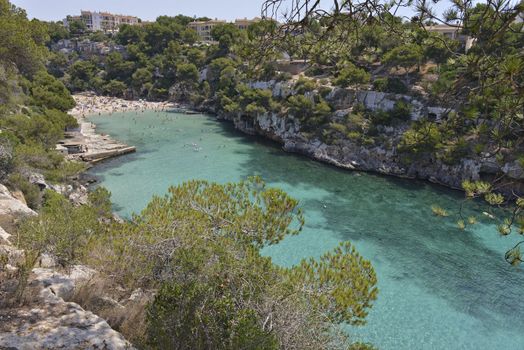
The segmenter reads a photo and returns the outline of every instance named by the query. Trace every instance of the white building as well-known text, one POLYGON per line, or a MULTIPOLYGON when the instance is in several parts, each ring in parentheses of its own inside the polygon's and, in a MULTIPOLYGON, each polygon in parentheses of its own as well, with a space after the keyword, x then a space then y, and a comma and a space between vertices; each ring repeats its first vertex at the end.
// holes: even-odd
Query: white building
MULTIPOLYGON (((121 24, 138 25, 140 21, 138 17, 113 14, 106 12, 100 12, 86 11, 82 10, 80 16, 74 16, 70 18, 73 20, 79 20, 85 23, 88 30, 91 31, 117 32, 121 24)), ((68 19, 64 19, 64 25, 69 26, 68 19)))

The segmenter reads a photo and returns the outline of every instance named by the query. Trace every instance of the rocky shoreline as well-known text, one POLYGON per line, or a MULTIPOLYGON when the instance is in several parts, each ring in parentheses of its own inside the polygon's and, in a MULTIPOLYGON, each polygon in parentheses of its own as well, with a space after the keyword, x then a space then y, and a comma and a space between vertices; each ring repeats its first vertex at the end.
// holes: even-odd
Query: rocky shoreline
MULTIPOLYGON (((370 172, 403 178, 424 180, 450 188, 462 191, 462 181, 467 180, 483 180, 490 181, 503 174, 506 180, 499 183, 498 191, 507 194, 524 192, 524 171, 518 163, 499 164, 494 157, 462 158, 455 164, 447 164, 437 159, 427 157, 408 164, 403 160, 396 147, 385 147, 381 145, 368 146, 359 144, 350 140, 340 140, 335 144, 327 144, 317 138, 306 138, 301 131, 300 123, 293 118, 274 114, 263 114, 250 121, 240 115, 218 111, 212 103, 205 103, 197 105, 186 105, 181 103, 132 101, 89 95, 74 95, 78 105, 72 112, 81 122, 85 113, 91 114, 100 113, 110 114, 117 111, 135 111, 135 113, 148 109, 163 111, 167 109, 192 110, 213 115, 219 120, 231 121, 239 131, 251 135, 258 135, 272 140, 282 145, 284 151, 303 155, 315 160, 344 169, 370 172)), ((387 108, 393 106, 396 99, 407 98, 403 95, 386 94, 369 91, 354 91, 350 89, 335 89, 326 99, 337 107, 333 114, 334 119, 339 114, 350 109, 354 103, 363 101, 368 108, 387 108)), ((81 134, 89 140, 87 145, 103 155, 106 150, 110 156, 119 156, 118 149, 125 149, 130 146, 120 144, 106 135, 96 134, 96 125, 84 122, 81 134)), ((389 139, 393 145, 398 144, 400 137, 404 130, 401 128, 383 127, 381 133, 389 139)), ((416 118, 420 114, 428 111, 436 113, 443 110, 436 107, 424 107, 422 103, 412 100, 418 107, 416 118)), ((273 94, 282 95, 286 90, 273 85, 273 94)))
MULTIPOLYGON (((72 301, 78 288, 87 284, 96 276, 96 271, 83 266, 75 266, 64 272, 50 256, 43 257, 29 275, 27 287, 23 295, 24 302, 22 306, 10 303, 7 296, 13 294, 17 284, 16 275, 25 258, 25 252, 13 246, 17 222, 25 217, 38 214, 26 206, 23 195, 11 192, 0 183, 0 257, 5 264, 0 266, 0 349, 44 349, 60 347, 90 349, 110 349, 117 350, 135 348, 121 334, 111 328, 107 321, 82 307, 72 301)), ((99 97, 88 94, 74 95, 77 106, 69 112, 77 119, 80 128, 66 133, 67 138, 58 145, 57 149, 66 153, 68 159, 82 161, 92 164, 101 160, 135 151, 135 147, 126 145, 114 140, 110 136, 97 133, 96 126, 85 119, 88 115, 133 111, 139 113, 148 110, 164 110, 176 105, 166 102, 127 101, 115 98, 99 97), (80 152, 69 152, 68 147, 77 148, 80 152)), ((64 195, 77 205, 85 203, 88 195, 87 184, 91 180, 82 175, 70 185, 49 185, 41 174, 32 174, 30 182, 36 184, 42 189, 49 188, 64 195)))
MULTIPOLYGON (((357 170, 402 178, 423 180, 457 190, 463 191, 462 184, 465 180, 475 181, 480 180, 491 182, 497 178, 496 191, 509 197, 524 193, 524 170, 518 162, 499 164, 495 156, 487 156, 472 158, 462 158, 455 163, 448 164, 431 156, 427 156, 407 164, 396 147, 407 126, 393 127, 380 127, 380 133, 388 139, 389 146, 382 144, 368 146, 346 139, 339 139, 336 144, 327 144, 317 137, 309 138, 302 133, 300 123, 292 117, 271 113, 262 114, 251 120, 239 114, 220 112, 212 102, 191 107, 201 112, 215 115, 218 119, 232 122, 236 129, 250 135, 259 135, 281 144, 284 151, 303 155, 315 160, 348 170, 357 170)), ((335 88, 326 100, 336 107, 332 114, 332 120, 336 120, 338 116, 348 112, 357 103, 363 103, 368 109, 375 110, 393 108, 395 101, 408 98, 418 107, 412 116, 413 121, 428 112, 435 114, 442 113, 443 109, 438 107, 424 107, 423 103, 405 95, 379 93, 372 91, 357 91, 347 88, 335 88)), ((260 87, 272 89, 274 96, 283 97, 283 93, 288 94, 293 93, 276 84, 260 87)))
MULTIPOLYGON (((514 164, 499 164, 493 159, 484 158, 474 159, 461 159, 456 165, 448 165, 434 159, 426 159, 408 164, 403 163, 395 147, 365 146, 349 140, 342 140, 336 144, 327 144, 316 138, 308 138, 301 132, 299 123, 294 118, 275 114, 262 114, 250 120, 238 114, 229 114, 218 111, 213 104, 202 104, 190 108, 214 115, 217 119, 232 122, 238 130, 250 135, 259 135, 280 143, 284 151, 301 154, 318 161, 330 164, 343 169, 364 171, 405 178, 425 180, 459 190, 463 180, 477 180, 502 173, 519 183, 524 177, 524 171, 514 164)), ((24 308, 8 308, 0 311, 0 347, 23 349, 37 348, 44 344, 71 344, 83 348, 129 349, 131 345, 103 319, 69 301, 76 285, 86 282, 96 272, 77 265, 67 273, 58 273, 48 261, 33 270, 28 288, 35 302, 24 308)), ((74 96, 77 106, 70 113, 78 120, 80 127, 74 140, 85 147, 85 152, 68 155, 68 159, 75 159, 91 163, 130 152, 134 152, 135 148, 116 141, 109 136, 97 133, 96 126, 85 119, 88 115, 127 112, 141 113, 150 110, 164 111, 168 109, 181 108, 181 105, 168 102, 131 101, 83 94, 74 96)), ((11 245, 9 232, 21 215, 37 215, 6 188, 0 184, 0 252, 8 255, 7 273, 14 272, 17 260, 25 254, 11 245)), ((64 194, 74 202, 80 205, 87 195, 87 188, 81 185, 77 189, 70 186, 48 186, 56 191, 64 194)), ((394 142, 398 139, 400 130, 390 129, 380 130, 394 142)), ((46 187, 44 179, 32 181, 46 187)), ((509 191, 519 187, 514 184, 509 191)))

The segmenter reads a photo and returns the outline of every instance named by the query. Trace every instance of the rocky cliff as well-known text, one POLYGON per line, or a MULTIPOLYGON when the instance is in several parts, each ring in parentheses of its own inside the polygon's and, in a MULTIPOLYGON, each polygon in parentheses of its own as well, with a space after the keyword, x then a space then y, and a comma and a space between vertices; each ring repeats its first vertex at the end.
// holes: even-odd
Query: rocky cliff
POLYGON ((36 215, 36 213, 27 207, 24 202, 17 198, 4 186, 0 184, 0 349, 24 350, 45 349, 132 349, 131 344, 120 334, 112 329, 105 320, 83 309, 77 304, 69 302, 78 283, 87 281, 95 272, 83 266, 74 266, 70 271, 61 273, 44 266, 52 266, 52 259, 44 259, 40 262, 43 267, 32 269, 21 303, 8 303, 8 297, 16 289, 18 268, 24 259, 24 252, 12 246, 11 241, 17 237, 11 237, 16 221, 27 215, 36 215))
MULTIPOLYGON (((393 126, 380 126, 378 130, 382 139, 387 142, 364 145, 346 138, 338 139, 336 143, 326 144, 321 137, 316 137, 304 132, 299 122, 291 115, 268 113, 252 118, 237 114, 224 112, 210 102, 193 107, 201 111, 213 113, 220 119, 232 121, 238 129, 246 133, 262 135, 282 144, 284 150, 302 154, 317 160, 347 169, 375 172, 388 175, 426 180, 460 190, 463 180, 490 180, 503 174, 509 183, 507 187, 501 186, 501 192, 510 193, 513 189, 522 192, 524 188, 521 183, 524 178, 524 170, 517 162, 502 164, 498 163, 495 157, 464 157, 450 165, 432 156, 426 156, 408 163, 399 151, 398 147, 402 134, 408 129, 408 124, 393 126)), ((334 110, 329 120, 336 121, 346 115, 358 104, 372 111, 388 111, 393 109, 396 102, 401 100, 409 103, 412 108, 410 118, 414 121, 424 117, 437 122, 450 111, 438 106, 431 106, 427 101, 404 95, 346 88, 334 88, 325 98, 334 110)), ((250 83, 250 87, 257 89, 270 89, 276 98, 285 98, 296 93, 290 84, 271 81, 250 83)))

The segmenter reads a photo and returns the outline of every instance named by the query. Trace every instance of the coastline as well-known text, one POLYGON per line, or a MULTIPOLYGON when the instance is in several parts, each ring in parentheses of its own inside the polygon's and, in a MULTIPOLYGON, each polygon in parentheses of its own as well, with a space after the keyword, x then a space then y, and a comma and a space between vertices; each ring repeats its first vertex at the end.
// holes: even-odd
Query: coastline
POLYGON ((77 105, 68 113, 76 119, 79 125, 78 129, 66 133, 66 138, 56 148, 65 154, 69 160, 83 161, 92 164, 110 158, 136 152, 135 146, 125 144, 113 139, 111 136, 103 134, 97 132, 95 124, 86 120, 89 115, 103 115, 124 112, 144 112, 148 110, 164 111, 167 109, 172 109, 177 107, 177 105, 169 102, 152 102, 139 100, 134 101, 111 97, 99 96, 87 93, 72 95, 77 105))
MULTIPOLYGON (((188 104, 167 101, 161 102, 138 101, 126 100, 112 97, 98 96, 88 93, 72 95, 78 106, 69 112, 76 118, 81 126, 79 132, 84 139, 87 146, 87 153, 67 156, 71 159, 80 160, 92 164, 110 158, 130 153, 136 152, 136 147, 126 145, 114 140, 108 135, 97 133, 95 124, 85 121, 87 116, 97 114, 108 114, 133 111, 138 113, 147 110, 165 111, 167 109, 189 114, 196 113, 203 113, 211 115, 219 121, 232 122, 236 129, 248 135, 257 135, 276 142, 281 145, 284 152, 299 154, 321 163, 328 164, 344 170, 350 170, 361 171, 399 178, 426 181, 430 183, 463 192, 461 184, 464 179, 480 179, 481 170, 486 172, 486 164, 470 159, 463 159, 460 163, 453 165, 442 164, 438 162, 415 163, 407 166, 398 161, 391 152, 377 148, 371 149, 361 146, 350 144, 345 145, 343 154, 339 148, 304 139, 298 133, 299 127, 288 120, 284 122, 271 115, 264 115, 258 116, 252 125, 248 125, 235 115, 219 113, 209 106, 204 105, 196 106, 188 104)), ((508 194, 508 187, 502 185, 499 191, 504 194, 508 194)), ((518 187, 519 192, 524 188, 518 187)))
POLYGON ((136 152, 136 146, 127 145, 115 140, 109 135, 98 133, 95 124, 86 120, 87 117, 94 115, 104 115, 122 112, 144 112, 148 110, 165 111, 166 109, 177 110, 190 114, 194 112, 210 114, 218 120, 233 123, 236 129, 247 135, 258 135, 266 139, 276 142, 282 146, 282 151, 301 155, 321 163, 330 165, 343 170, 361 171, 399 178, 424 181, 451 189, 463 192, 462 187, 447 181, 440 181, 432 176, 424 177, 392 171, 384 168, 376 169, 363 168, 352 162, 343 162, 323 152, 312 152, 302 140, 286 140, 272 124, 266 131, 262 128, 246 128, 229 115, 221 115, 210 108, 202 108, 202 106, 192 106, 177 102, 153 102, 141 100, 127 100, 115 97, 101 96, 90 93, 80 93, 72 95, 78 105, 68 112, 76 118, 80 126, 78 132, 87 147, 87 152, 68 155, 68 159, 86 162, 91 165, 110 158, 136 152))

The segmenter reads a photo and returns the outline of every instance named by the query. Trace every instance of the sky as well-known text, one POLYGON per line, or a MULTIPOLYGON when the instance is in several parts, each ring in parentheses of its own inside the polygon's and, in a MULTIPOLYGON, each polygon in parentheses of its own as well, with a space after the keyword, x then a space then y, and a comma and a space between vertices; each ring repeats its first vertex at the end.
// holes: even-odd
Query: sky
MULTIPOLYGON (((136 16, 144 20, 153 20, 162 15, 174 16, 180 14, 189 16, 206 17, 230 20, 238 18, 251 18, 260 16, 262 0, 10 0, 13 4, 26 10, 30 18, 37 18, 42 20, 53 21, 61 20, 68 15, 80 15, 80 10, 103 11, 136 16)), ((402 15, 411 15, 411 13, 402 13, 402 15)), ((331 2, 327 0, 323 0, 327 4, 331 2)))
POLYGON ((80 10, 103 11, 136 16, 144 20, 152 20, 161 15, 168 15, 172 16, 180 14, 191 16, 217 18, 231 20, 238 18, 252 18, 260 15, 262 0, 10 0, 13 4, 26 10, 30 18, 52 21, 61 20, 68 15, 80 15, 80 10))

